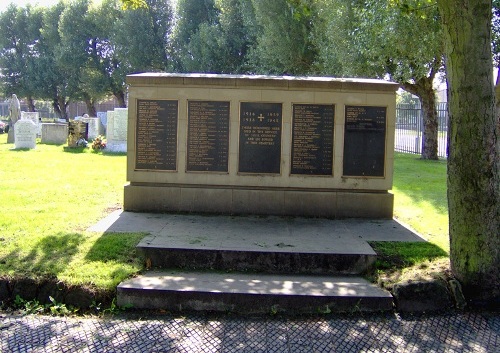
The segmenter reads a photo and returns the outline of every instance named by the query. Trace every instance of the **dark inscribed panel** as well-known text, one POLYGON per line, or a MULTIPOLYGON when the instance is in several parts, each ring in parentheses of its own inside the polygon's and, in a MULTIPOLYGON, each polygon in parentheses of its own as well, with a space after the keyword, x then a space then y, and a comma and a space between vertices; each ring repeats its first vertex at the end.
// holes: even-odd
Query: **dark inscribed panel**
POLYGON ((174 100, 137 100, 137 107, 136 151, 136 169, 157 170, 176 170, 177 160, 177 132, 178 110, 178 101, 174 100))
POLYGON ((345 106, 345 113, 346 121, 345 126, 344 145, 343 176, 362 176, 383 177, 385 166, 385 147, 386 125, 386 107, 368 106, 345 106))
POLYGON ((239 146, 239 172, 244 173, 268 173, 279 174, 281 161, 281 142, 282 120, 282 103, 264 103, 242 102, 240 105, 240 123, 239 146))
POLYGON ((334 120, 334 105, 306 104, 293 104, 293 110, 292 133, 292 159, 291 174, 320 175, 332 175, 333 167, 333 142, 334 120))
POLYGON ((187 158, 187 171, 203 171, 228 172, 229 132, 230 108, 230 102, 214 101, 188 101, 188 135, 187 158))

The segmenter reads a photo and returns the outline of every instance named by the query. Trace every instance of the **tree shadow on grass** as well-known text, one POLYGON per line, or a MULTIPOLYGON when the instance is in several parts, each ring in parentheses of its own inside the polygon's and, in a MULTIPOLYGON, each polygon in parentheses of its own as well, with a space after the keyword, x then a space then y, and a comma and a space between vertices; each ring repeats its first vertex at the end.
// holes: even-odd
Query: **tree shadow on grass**
POLYGON ((85 260, 92 261, 113 261, 129 263, 133 263, 137 261, 138 257, 136 246, 145 235, 144 233, 111 233, 105 232, 94 244, 85 257, 85 260))
POLYGON ((432 261, 441 258, 448 257, 448 253, 438 246, 428 242, 368 242, 377 254, 376 268, 382 270, 399 270, 416 265, 416 264, 428 261, 432 261))
POLYGON ((102 155, 107 156, 116 157, 120 157, 127 156, 127 152, 111 152, 104 150, 103 152, 102 150, 102 155))
POLYGON ((86 149, 87 151, 88 147, 72 147, 64 146, 63 149, 64 152, 75 154, 86 153, 86 149))
POLYGON ((25 255, 21 255, 18 249, 0 258, 1 263, 7 265, 8 268, 15 269, 15 272, 20 274, 37 276, 44 275, 56 275, 64 271, 67 266, 78 251, 78 248, 84 240, 84 235, 77 233, 71 233, 67 234, 59 233, 58 234, 44 237, 37 242, 29 253, 25 255))

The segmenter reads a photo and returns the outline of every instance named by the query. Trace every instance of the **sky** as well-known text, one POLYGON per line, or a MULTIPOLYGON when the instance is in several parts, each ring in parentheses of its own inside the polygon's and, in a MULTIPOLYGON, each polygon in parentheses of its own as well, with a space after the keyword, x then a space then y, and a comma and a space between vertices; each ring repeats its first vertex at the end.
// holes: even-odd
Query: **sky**
POLYGON ((59 0, 1 0, 0 3, 0 12, 4 12, 10 3, 15 3, 18 7, 23 7, 28 4, 36 5, 37 4, 41 6, 51 6, 57 3, 58 3, 59 0))

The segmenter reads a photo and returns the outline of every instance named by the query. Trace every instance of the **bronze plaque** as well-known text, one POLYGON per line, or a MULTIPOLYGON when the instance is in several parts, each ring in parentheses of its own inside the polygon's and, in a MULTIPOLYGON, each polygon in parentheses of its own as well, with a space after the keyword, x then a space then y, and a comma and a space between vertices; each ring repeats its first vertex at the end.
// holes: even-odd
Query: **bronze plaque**
POLYGON ((281 152, 282 111, 282 103, 265 103, 243 102, 240 105, 240 124, 239 147, 239 172, 244 173, 269 173, 280 174, 281 152))
POLYGON ((177 138, 178 101, 174 100, 137 100, 137 107, 136 151, 136 169, 157 170, 176 170, 177 138))
POLYGON ((187 171, 204 171, 227 172, 228 168, 229 135, 230 103, 219 101, 188 101, 188 135, 187 158, 187 171))
POLYGON ((292 159, 291 174, 322 175, 332 175, 333 167, 333 142, 334 120, 334 105, 310 104, 293 104, 293 111, 292 134, 292 159))
POLYGON ((346 106, 345 111, 345 116, 346 120, 345 125, 344 146, 343 175, 348 176, 366 176, 383 177, 385 166, 385 147, 386 125, 386 107, 370 106, 346 106))

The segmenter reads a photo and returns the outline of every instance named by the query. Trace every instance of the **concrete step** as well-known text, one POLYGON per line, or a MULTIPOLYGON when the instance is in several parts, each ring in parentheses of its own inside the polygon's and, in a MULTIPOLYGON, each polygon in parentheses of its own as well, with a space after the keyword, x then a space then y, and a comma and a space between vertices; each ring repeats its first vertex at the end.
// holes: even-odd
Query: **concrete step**
POLYGON ((390 293, 359 277, 313 276, 227 273, 163 271, 151 271, 123 282, 117 288, 117 302, 119 306, 129 305, 138 309, 162 309, 172 311, 204 311, 233 312, 243 314, 272 313, 319 313, 361 311, 387 311, 392 309, 393 301, 390 293))
POLYGON ((305 252, 295 249, 258 250, 241 249, 177 248, 144 246, 138 245, 138 249, 144 256, 149 267, 160 269, 165 268, 175 268, 189 270, 204 270, 254 272, 260 272, 272 274, 307 274, 340 275, 354 275, 366 273, 371 269, 376 259, 376 254, 350 254, 330 252, 305 252))

